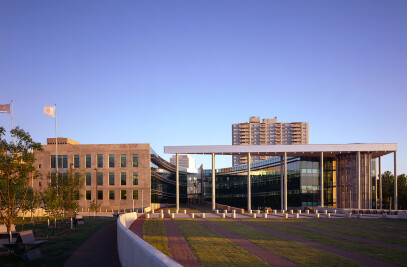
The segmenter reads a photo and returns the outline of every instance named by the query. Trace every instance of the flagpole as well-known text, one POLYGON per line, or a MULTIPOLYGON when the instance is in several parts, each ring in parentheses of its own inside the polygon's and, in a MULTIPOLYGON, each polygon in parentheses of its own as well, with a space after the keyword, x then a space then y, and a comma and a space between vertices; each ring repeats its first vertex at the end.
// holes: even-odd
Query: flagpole
MULTIPOLYGON (((11 100, 11 113, 12 123, 12 127, 11 127, 13 131, 13 100, 11 100)), ((13 133, 12 136, 12 142, 14 145, 13 138, 13 133)))
POLYGON ((59 174, 58 176, 58 162, 59 164, 58 160, 57 139, 57 120, 56 107, 56 103, 55 105, 55 111, 54 109, 55 115, 54 113, 55 117, 55 126, 56 138, 55 142, 56 146, 56 179, 58 185, 59 174))

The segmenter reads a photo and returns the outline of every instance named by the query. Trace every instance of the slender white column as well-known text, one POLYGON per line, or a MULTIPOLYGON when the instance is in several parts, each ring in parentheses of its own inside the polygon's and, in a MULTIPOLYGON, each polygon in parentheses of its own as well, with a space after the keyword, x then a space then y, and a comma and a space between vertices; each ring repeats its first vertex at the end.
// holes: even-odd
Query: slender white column
POLYGON ((287 210, 287 154, 288 153, 284 152, 284 210, 287 210))
POLYGON ((215 155, 216 154, 212 153, 212 210, 214 211, 216 208, 215 188, 215 173, 215 155))
POLYGON ((250 173, 251 155, 252 154, 248 153, 247 177, 247 210, 250 211, 251 209, 251 175, 250 173))
POLYGON ((179 210, 179 156, 177 152, 176 157, 176 209, 179 210))
POLYGON ((368 168, 369 172, 369 175, 368 173, 369 180, 368 185, 369 189, 368 193, 369 191, 368 197, 369 195, 368 201, 369 201, 368 205, 369 209, 372 209, 372 178, 371 171, 372 173, 371 162, 371 154, 370 152, 368 156, 369 162, 368 168))
POLYGON ((360 151, 358 151, 357 154, 357 160, 356 158, 357 164, 357 182, 357 209, 361 209, 361 202, 360 195, 361 197, 360 190, 361 192, 360 179, 360 151))
POLYGON ((284 164, 283 160, 283 156, 280 156, 280 167, 281 189, 281 210, 284 210, 284 178, 283 167, 284 169, 283 162, 284 164))
POLYGON ((324 182, 324 173, 323 162, 324 164, 323 156, 323 152, 321 152, 320 165, 320 197, 321 207, 324 207, 324 185, 323 180, 324 182))
POLYGON ((380 189, 379 196, 380 209, 383 209, 382 202, 382 182, 381 167, 381 157, 378 158, 379 165, 378 163, 379 167, 379 173, 378 171, 379 177, 379 185, 380 189))
POLYGON ((378 161, 376 157, 375 162, 375 208, 378 209, 378 185, 377 181, 378 175, 378 161))
POLYGON ((394 210, 398 210, 398 202, 397 185, 397 151, 394 151, 394 210))

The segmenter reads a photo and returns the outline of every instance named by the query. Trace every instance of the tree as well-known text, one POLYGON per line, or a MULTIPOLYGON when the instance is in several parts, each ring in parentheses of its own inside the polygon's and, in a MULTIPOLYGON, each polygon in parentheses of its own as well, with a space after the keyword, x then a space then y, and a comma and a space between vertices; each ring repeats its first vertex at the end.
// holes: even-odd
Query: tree
POLYGON ((9 235, 10 243, 11 241, 11 226, 22 207, 28 191, 30 179, 36 179, 40 175, 34 165, 35 159, 32 150, 42 150, 41 144, 33 141, 28 133, 18 127, 10 131, 16 142, 9 142, 3 138, 6 132, 5 127, 0 127, 0 216, 7 228, 9 235))
POLYGON ((41 193, 41 197, 43 201, 44 205, 44 209, 47 214, 48 217, 54 219, 55 227, 56 225, 56 219, 59 213, 59 210, 61 206, 61 199, 58 194, 57 188, 54 186, 50 186, 50 183, 49 186, 42 192, 41 193))
POLYGON ((91 211, 94 211, 94 218, 95 218, 97 211, 100 208, 101 204, 101 203, 96 204, 96 200, 94 198, 90 203, 90 207, 89 207, 91 211))
POLYGON ((69 217, 72 217, 74 212, 79 209, 79 200, 83 195, 82 193, 84 186, 85 173, 74 173, 73 171, 69 171, 63 175, 62 183, 59 186, 61 194, 62 200, 62 206, 63 210, 67 212, 69 217))
MULTIPOLYGON (((391 209, 394 202, 394 175, 389 171, 387 171, 382 174, 382 185, 383 189, 382 194, 383 203, 383 207, 391 209)), ((401 174, 397 176, 397 183, 398 205, 398 209, 407 209, 407 185, 406 176, 405 174, 401 174)))

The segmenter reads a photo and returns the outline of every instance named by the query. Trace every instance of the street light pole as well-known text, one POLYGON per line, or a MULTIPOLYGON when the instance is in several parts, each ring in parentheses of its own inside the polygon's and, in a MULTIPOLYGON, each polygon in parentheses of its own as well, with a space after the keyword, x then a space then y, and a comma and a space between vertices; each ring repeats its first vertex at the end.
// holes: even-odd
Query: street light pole
POLYGON ((142 213, 144 213, 144 209, 143 198, 143 190, 141 190, 142 196, 142 213))
POLYGON ((97 168, 94 168, 95 172, 95 177, 96 185, 95 189, 96 187, 96 192, 95 196, 96 202, 95 212, 97 212, 98 202, 98 181, 97 172, 97 168))

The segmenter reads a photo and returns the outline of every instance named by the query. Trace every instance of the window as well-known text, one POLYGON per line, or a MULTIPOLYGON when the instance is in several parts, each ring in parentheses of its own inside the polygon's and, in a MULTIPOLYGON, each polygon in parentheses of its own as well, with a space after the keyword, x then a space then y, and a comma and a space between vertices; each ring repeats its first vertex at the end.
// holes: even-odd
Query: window
POLYGON ((133 167, 138 167, 138 154, 133 154, 133 167))
POLYGON ((133 185, 138 185, 138 172, 133 172, 133 185))
POLYGON ((42 167, 42 164, 39 164, 39 169, 43 168, 42 167))
POLYGON ((91 155, 90 154, 86 154, 86 168, 91 168, 91 155))
POLYGON ((39 186, 41 187, 42 186, 42 182, 39 182, 39 186))
POLYGON ((121 185, 126 185, 126 172, 121 172, 121 185))
POLYGON ((80 167, 79 160, 79 155, 74 155, 74 168, 79 168, 80 167))
POLYGON ((55 166, 55 155, 51 155, 51 168, 55 168, 56 164, 55 166))
POLYGON ((138 190, 133 190, 133 198, 134 200, 138 200, 138 190))
POLYGON ((75 174, 75 183, 78 184, 79 180, 79 174, 77 171, 75 174))
POLYGON ((126 154, 121 154, 121 167, 126 167, 126 154))
POLYGON ((98 154, 97 157, 97 167, 99 168, 103 168, 103 156, 102 154, 98 154))
POLYGON ((97 196, 98 200, 103 200, 103 190, 98 190, 98 192, 97 196))
POLYGON ((115 155, 113 154, 109 154, 109 167, 115 167, 114 160, 115 159, 115 155))
POLYGON ((109 190, 109 200, 114 200, 115 198, 115 191, 113 190, 109 190))
POLYGON ((115 183, 114 179, 115 177, 115 173, 113 172, 109 172, 109 185, 114 185, 115 183))
POLYGON ((103 173, 102 172, 98 172, 97 175, 97 185, 103 185, 103 173))
POLYGON ((63 166, 61 167, 65 168, 68 168, 68 156, 66 155, 62 155, 63 166))
POLYGON ((91 200, 91 191, 89 190, 87 190, 85 194, 86 196, 86 200, 91 200))
POLYGON ((91 174, 92 173, 88 172, 86 174, 86 186, 91 186, 91 174))
POLYGON ((126 200, 126 190, 122 190, 120 191, 121 193, 121 198, 122 200, 126 200))

